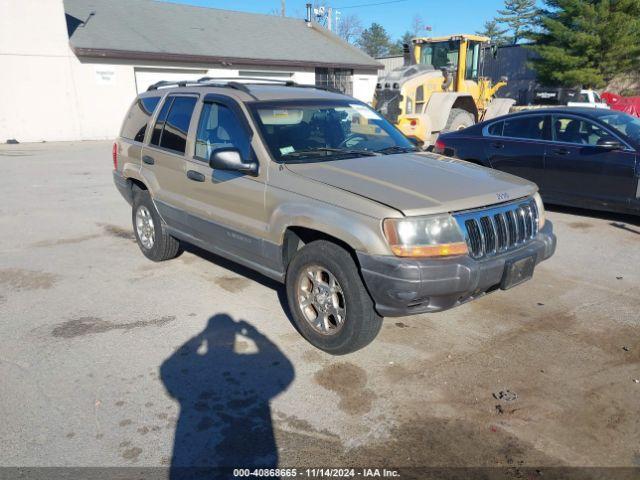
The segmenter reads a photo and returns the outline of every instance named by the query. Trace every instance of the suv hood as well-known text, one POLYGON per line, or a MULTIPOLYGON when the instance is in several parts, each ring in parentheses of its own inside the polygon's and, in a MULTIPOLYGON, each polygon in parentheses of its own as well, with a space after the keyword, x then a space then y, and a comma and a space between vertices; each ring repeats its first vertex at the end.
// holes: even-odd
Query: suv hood
POLYGON ((408 153, 391 155, 362 157, 349 159, 285 165, 290 171, 302 176, 370 199, 398 210, 407 216, 423 215, 472 209, 532 195, 537 189, 534 183, 506 173, 457 160, 428 153, 408 153))

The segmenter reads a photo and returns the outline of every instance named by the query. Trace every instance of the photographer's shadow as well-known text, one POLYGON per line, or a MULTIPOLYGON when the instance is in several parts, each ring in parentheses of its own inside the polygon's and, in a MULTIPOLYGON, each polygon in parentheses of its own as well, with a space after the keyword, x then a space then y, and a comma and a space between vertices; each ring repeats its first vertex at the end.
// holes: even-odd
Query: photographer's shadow
POLYGON ((161 365, 161 378, 169 394, 180 403, 180 413, 177 421, 171 465, 171 478, 188 478, 195 468, 275 468, 279 463, 272 425, 269 401, 287 388, 294 378, 294 368, 285 355, 266 337, 245 321, 236 321, 226 314, 219 314, 210 318, 206 328, 179 348, 161 365))

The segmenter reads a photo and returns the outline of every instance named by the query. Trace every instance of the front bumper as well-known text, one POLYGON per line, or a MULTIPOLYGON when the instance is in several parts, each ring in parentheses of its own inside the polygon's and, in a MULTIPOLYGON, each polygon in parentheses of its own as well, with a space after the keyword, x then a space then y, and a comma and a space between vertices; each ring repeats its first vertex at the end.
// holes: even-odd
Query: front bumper
POLYGON ((357 254, 365 284, 374 301, 377 312, 383 316, 393 317, 446 310, 479 297, 500 287, 507 261, 531 255, 535 256, 536 265, 552 256, 556 247, 556 239, 551 221, 547 221, 544 227, 535 238, 521 248, 480 260, 475 260, 468 256, 464 256, 439 259, 407 259, 391 256, 374 256, 358 252, 357 254))

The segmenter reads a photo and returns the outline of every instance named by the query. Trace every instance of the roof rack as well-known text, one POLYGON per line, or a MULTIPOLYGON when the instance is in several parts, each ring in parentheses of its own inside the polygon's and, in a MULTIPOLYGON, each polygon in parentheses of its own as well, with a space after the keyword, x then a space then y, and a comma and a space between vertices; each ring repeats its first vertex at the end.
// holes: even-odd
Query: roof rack
POLYGON ((327 91, 335 93, 342 93, 334 88, 304 84, 299 84, 291 80, 268 79, 257 77, 202 77, 197 80, 167 81, 160 81, 153 84, 148 87, 147 91, 156 90, 160 88, 176 86, 178 87, 193 86, 207 86, 223 88, 230 88, 238 90, 248 94, 257 100, 258 99, 250 92, 249 86, 272 85, 301 88, 310 88, 327 91))
POLYGON ((246 77, 203 77, 197 80, 198 83, 202 83, 212 81, 223 81, 239 83, 251 84, 251 82, 255 82, 252 84, 274 84, 286 86, 298 86, 295 82, 291 80, 285 80, 275 79, 256 77, 246 77), (250 82, 240 82, 240 81, 248 80, 250 82))

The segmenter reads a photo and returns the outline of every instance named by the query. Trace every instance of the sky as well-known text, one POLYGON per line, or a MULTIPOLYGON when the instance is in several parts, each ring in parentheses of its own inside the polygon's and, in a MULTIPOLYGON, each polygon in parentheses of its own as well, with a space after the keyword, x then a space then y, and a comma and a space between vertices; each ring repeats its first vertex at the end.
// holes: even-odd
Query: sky
MULTIPOLYGON (((381 23, 394 40, 402 36, 404 32, 411 29, 412 19, 417 14, 421 16, 425 24, 432 27, 432 31, 424 35, 437 36, 458 33, 474 33, 483 27, 484 22, 494 17, 497 10, 503 6, 504 0, 390 0, 367 0, 333 0, 324 3, 342 11, 343 16, 357 14, 365 28, 373 22, 381 23), (381 5, 374 4, 385 3, 381 5)), ((173 3, 181 3, 216 8, 266 14, 280 10, 281 0, 169 0, 173 3)), ((287 16, 304 18, 306 0, 286 0, 287 16)))

